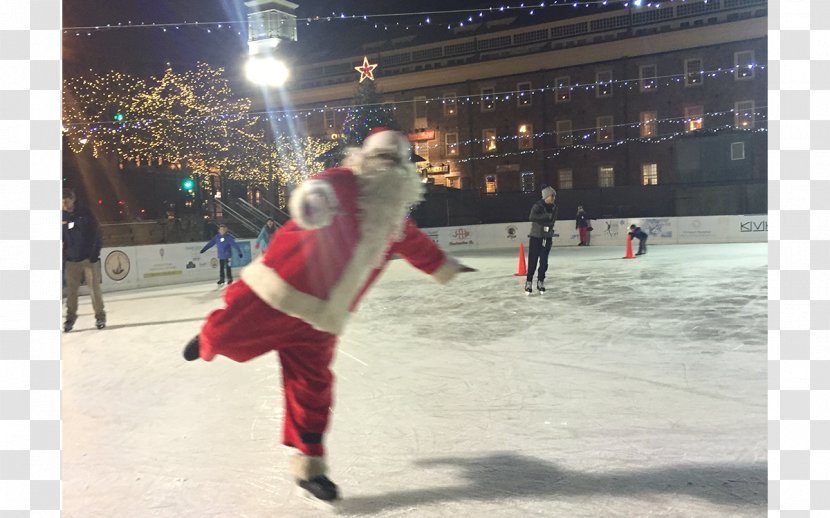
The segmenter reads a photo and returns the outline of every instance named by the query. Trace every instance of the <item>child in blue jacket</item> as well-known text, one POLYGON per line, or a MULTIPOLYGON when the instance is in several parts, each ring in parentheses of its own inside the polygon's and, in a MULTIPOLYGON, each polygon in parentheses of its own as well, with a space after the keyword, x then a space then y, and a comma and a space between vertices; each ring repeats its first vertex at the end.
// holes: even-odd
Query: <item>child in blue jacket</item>
POLYGON ((226 272, 228 285, 234 281, 233 280, 230 260, 232 253, 232 247, 236 249, 239 255, 239 259, 243 257, 242 251, 232 235, 227 232, 227 228, 225 224, 219 224, 218 233, 201 249, 200 253, 203 253, 215 245, 217 246, 217 253, 220 264, 219 269, 220 278, 217 284, 221 285, 225 284, 226 272))

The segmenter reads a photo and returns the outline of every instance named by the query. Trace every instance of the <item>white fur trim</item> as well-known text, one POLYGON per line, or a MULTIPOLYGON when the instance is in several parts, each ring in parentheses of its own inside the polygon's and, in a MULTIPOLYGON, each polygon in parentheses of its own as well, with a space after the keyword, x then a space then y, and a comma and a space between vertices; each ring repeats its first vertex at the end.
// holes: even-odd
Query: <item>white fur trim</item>
POLYGON ((431 275, 433 279, 441 284, 445 284, 451 280, 460 270, 460 265, 457 260, 447 255, 445 262, 436 270, 431 275))
POLYGON ((322 228, 329 225, 338 211, 338 201, 334 190, 328 182, 321 180, 307 180, 292 192, 289 202, 289 210, 293 220, 303 229, 313 229, 322 228))
POLYGON ((312 456, 297 454, 291 456, 289 460, 289 470, 292 476, 297 480, 302 480, 307 481, 327 473, 327 468, 325 458, 321 456, 312 456))
POLYGON ((240 276, 256 295, 272 308, 294 317, 301 319, 316 329, 337 335, 341 333, 349 316, 348 306, 352 300, 344 301, 342 296, 335 300, 324 300, 296 289, 278 275, 276 271, 265 265, 261 256, 242 270, 240 276))

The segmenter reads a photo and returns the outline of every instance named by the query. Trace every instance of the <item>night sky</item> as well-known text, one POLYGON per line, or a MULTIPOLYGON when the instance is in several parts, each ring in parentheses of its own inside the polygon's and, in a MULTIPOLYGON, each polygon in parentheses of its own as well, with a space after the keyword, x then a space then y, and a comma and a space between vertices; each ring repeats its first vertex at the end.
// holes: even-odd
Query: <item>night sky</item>
MULTIPOLYGON (((125 28, 102 31, 71 30, 63 36, 64 73, 66 77, 89 73, 116 70, 145 76, 161 74, 169 62, 175 69, 191 68, 198 62, 225 67, 231 77, 241 77, 241 67, 247 52, 246 27, 242 23, 217 29, 214 25, 209 34, 206 28, 184 27, 177 29, 171 27, 165 32, 157 28, 125 28)), ((159 23, 245 21, 247 13, 243 0, 172 0, 145 2, 138 0, 63 0, 63 24, 65 28, 124 23, 159 23)), ((296 56, 338 57, 327 51, 354 53, 354 49, 362 43, 416 33, 423 37, 444 37, 453 34, 445 28, 448 23, 456 24, 467 16, 463 13, 431 14, 433 23, 430 28, 417 26, 427 15, 374 19, 370 22, 358 20, 298 23, 299 42, 284 49, 296 56), (375 22, 382 28, 374 29, 375 22)), ((520 5, 519 1, 498 2, 490 0, 423 0, 415 2, 402 2, 390 0, 293 0, 300 5, 297 14, 298 18, 331 16, 332 12, 351 14, 369 14, 480 9, 501 5, 520 5)), ((536 14, 534 21, 569 17, 578 14, 571 7, 553 8, 549 7, 536 14)), ((490 19, 504 15, 494 14, 490 19)))

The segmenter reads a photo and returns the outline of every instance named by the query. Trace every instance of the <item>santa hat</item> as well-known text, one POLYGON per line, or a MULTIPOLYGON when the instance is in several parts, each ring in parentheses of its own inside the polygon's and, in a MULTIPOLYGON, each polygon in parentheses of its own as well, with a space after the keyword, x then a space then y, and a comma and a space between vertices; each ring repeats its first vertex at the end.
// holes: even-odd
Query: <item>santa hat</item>
POLYGON ((371 129, 362 146, 362 153, 364 156, 391 153, 400 156, 403 162, 409 161, 411 152, 409 140, 401 133, 386 127, 379 127, 371 129))

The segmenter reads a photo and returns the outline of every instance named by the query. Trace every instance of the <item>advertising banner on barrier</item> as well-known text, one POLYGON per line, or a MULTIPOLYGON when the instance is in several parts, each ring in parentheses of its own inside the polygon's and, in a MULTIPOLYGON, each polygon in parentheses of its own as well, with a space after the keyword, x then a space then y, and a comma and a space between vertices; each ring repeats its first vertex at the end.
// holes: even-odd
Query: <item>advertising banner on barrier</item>
POLYGON ((453 227, 446 229, 446 235, 442 232, 440 234, 443 239, 439 240, 439 245, 443 247, 450 252, 460 250, 474 250, 479 248, 479 234, 481 226, 477 225, 453 227))
POLYGON ((102 290, 109 291, 128 289, 132 289, 138 287, 138 278, 135 260, 137 247, 131 245, 130 247, 104 248, 101 250, 102 280, 102 290))
POLYGON ((729 230, 732 216, 700 216, 696 217, 688 217, 678 218, 678 243, 684 244, 701 243, 716 243, 728 241, 729 230))
POLYGON ((731 216, 732 222, 728 236, 729 242, 756 242, 768 240, 768 216, 766 215, 745 215, 731 216))
MULTIPOLYGON (((628 230, 629 221, 624 219, 596 219, 591 221, 591 225, 594 229, 590 234, 590 245, 607 246, 613 245, 620 246, 624 246, 626 241, 628 230)), ((578 244, 578 237, 577 240, 574 244, 578 244)))

